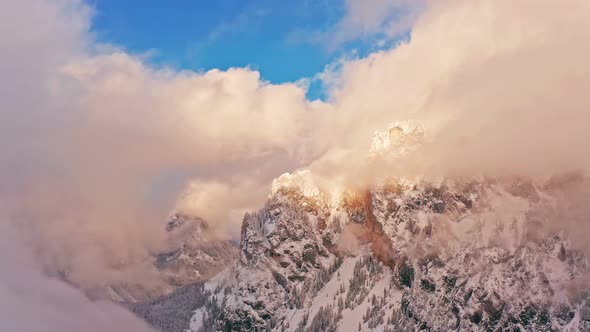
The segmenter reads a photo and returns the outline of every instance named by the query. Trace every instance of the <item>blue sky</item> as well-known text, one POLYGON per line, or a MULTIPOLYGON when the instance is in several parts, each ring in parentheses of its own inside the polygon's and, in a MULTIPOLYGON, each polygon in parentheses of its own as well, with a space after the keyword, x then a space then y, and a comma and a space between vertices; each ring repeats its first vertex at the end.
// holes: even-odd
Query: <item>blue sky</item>
MULTIPOLYGON (((265 0, 217 0, 213 1, 197 0, 160 1, 152 0, 88 0, 95 10, 92 29, 99 41, 121 46, 131 53, 150 54, 149 61, 158 64, 164 64, 178 69, 205 70, 216 68, 242 67, 249 66, 260 71, 263 79, 275 83, 295 81, 301 78, 310 78, 323 70, 325 66, 340 57, 353 51, 362 53, 370 50, 371 42, 358 40, 347 43, 335 49, 329 49, 321 42, 311 41, 314 36, 333 27, 347 13, 343 0, 309 0, 287 1, 265 0)), ((308 95, 311 99, 325 97, 320 83, 315 81, 310 88, 308 95)))

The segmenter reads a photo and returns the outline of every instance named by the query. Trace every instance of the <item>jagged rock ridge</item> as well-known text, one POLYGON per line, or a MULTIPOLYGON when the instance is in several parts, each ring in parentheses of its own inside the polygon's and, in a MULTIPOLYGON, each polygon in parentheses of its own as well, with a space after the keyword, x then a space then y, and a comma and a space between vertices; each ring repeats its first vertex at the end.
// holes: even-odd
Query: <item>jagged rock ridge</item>
POLYGON ((105 284, 102 288, 89 292, 90 296, 98 298, 107 298, 117 302, 128 303, 147 303, 169 294, 180 288, 193 284, 206 281, 231 264, 238 254, 237 244, 229 240, 217 236, 210 228, 207 222, 199 217, 195 217, 184 214, 174 214, 166 224, 165 229, 169 243, 168 250, 154 255, 152 259, 155 270, 161 281, 153 286, 148 286, 139 283, 135 284, 130 282, 115 284, 105 284))

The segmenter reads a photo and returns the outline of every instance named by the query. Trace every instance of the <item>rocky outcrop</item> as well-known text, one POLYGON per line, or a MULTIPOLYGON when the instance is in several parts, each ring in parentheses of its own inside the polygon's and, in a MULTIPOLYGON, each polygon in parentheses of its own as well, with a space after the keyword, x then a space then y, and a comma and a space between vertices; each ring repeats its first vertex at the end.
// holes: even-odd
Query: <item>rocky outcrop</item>
POLYGON ((206 221, 198 217, 194 217, 182 214, 174 214, 167 223, 164 230, 167 234, 169 243, 168 250, 154 255, 152 259, 153 268, 159 281, 153 285, 147 286, 143 284, 128 282, 124 284, 106 284, 100 289, 93 290, 89 295, 98 298, 107 298, 117 302, 138 304, 151 302, 171 293, 180 288, 199 282, 205 282, 233 263, 238 254, 238 248, 237 244, 217 236, 209 227, 206 221))

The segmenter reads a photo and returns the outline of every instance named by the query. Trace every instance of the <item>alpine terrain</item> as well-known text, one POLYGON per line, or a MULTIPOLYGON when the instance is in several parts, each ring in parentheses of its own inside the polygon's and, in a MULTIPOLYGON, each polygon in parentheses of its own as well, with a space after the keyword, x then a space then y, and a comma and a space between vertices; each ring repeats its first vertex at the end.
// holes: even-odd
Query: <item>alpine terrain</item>
MULTIPOLYGON (((285 174, 274 181, 272 192, 263 208, 244 217, 238 256, 227 268, 206 282, 178 289, 173 295, 143 306, 143 316, 173 312, 181 320, 169 325, 168 330, 211 331, 584 331, 590 330, 590 309, 586 284, 588 276, 588 258, 582 247, 577 246, 575 230, 568 226, 576 216, 572 199, 586 200, 587 179, 579 173, 560 174, 546 180, 521 177, 440 179, 436 181, 417 178, 384 178, 381 184, 372 190, 346 191, 336 194, 322 191, 315 185, 310 172, 302 171, 292 174, 285 174)), ((369 158, 401 158, 423 141, 425 135, 421 127, 398 123, 385 132, 376 134, 369 158)), ((196 256, 190 246, 182 245, 181 249, 159 257, 158 262, 178 273, 170 279, 190 280, 190 274, 214 274, 201 269, 190 270, 196 256)), ((169 225, 173 229, 183 219, 175 219, 169 225)))

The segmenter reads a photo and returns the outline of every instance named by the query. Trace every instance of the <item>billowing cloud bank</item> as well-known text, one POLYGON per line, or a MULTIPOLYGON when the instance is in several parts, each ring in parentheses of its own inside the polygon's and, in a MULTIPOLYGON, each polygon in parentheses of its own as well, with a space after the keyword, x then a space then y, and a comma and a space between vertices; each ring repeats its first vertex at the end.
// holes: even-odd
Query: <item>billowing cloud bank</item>
POLYGON ((12 241, 10 237, 16 234, 3 222, 0 227, 3 236, 0 242, 0 261, 2 268, 0 275, 0 330, 16 332, 76 331, 102 332, 106 331, 121 332, 135 331, 140 332, 154 331, 133 314, 113 303, 107 302, 92 302, 77 290, 56 279, 50 279, 43 275, 38 265, 32 256, 29 249, 17 241, 12 241))
POLYGON ((1 62, 3 76, 0 82, 3 93, 0 103, 0 180, 0 199, 3 208, 45 262, 80 283, 93 283, 145 276, 144 268, 134 269, 151 252, 162 250, 165 243, 161 225, 191 179, 196 192, 206 193, 207 201, 191 200, 191 207, 204 217, 221 225, 232 210, 239 211, 258 203, 266 195, 262 188, 276 174, 292 167, 305 157, 314 153, 306 132, 307 117, 316 113, 316 106, 304 99, 305 91, 295 84, 271 85, 261 81, 258 72, 247 69, 213 70, 205 73, 181 72, 147 66, 140 58, 94 42, 88 31, 90 9, 77 1, 30 1, 13 1, 7 10, 12 20, 1 22, 2 44, 7 51, 1 62))
POLYGON ((589 167, 590 156, 582 151, 590 142, 588 119, 590 102, 585 92, 590 81, 589 54, 590 5, 583 1, 573 1, 567 5, 550 1, 527 2, 523 1, 432 1, 414 25, 411 40, 391 50, 375 53, 366 58, 346 63, 341 71, 330 78, 338 83, 333 94, 334 106, 338 111, 337 122, 343 123, 346 130, 341 136, 347 139, 347 146, 366 140, 377 127, 398 120, 412 120, 423 124, 429 133, 431 143, 408 161, 410 170, 468 173, 512 173, 539 174, 589 167))
MULTIPOLYGON (((122 50, 96 43, 89 31, 92 10, 77 0, 15 0, 5 6, 6 19, 0 20, 0 43, 3 53, 0 65, 0 208, 26 245, 34 250, 37 258, 48 268, 67 273, 71 281, 83 285, 125 280, 153 281, 144 258, 166 246, 161 223, 174 208, 189 210, 215 223, 222 233, 237 234, 242 212, 259 206, 269 191, 271 179, 286 171, 309 166, 320 175, 332 180, 367 179, 377 171, 441 175, 486 174, 516 174, 541 175, 589 167, 590 155, 584 151, 590 142, 590 102, 586 92, 590 82, 590 3, 583 0, 568 1, 456 0, 426 2, 419 16, 413 8, 411 39, 390 50, 377 52, 365 58, 345 61, 337 72, 326 71, 322 76, 333 86, 328 102, 305 100, 305 88, 295 83, 276 85, 262 81, 258 72, 245 68, 196 72, 156 68, 122 50), (365 165, 364 160, 373 132, 396 120, 412 120, 423 124, 429 132, 428 144, 398 165, 365 165)), ((340 24, 362 24, 365 8, 350 1, 348 18, 340 24)), ((376 7, 390 9, 406 4, 398 1, 376 7)), ((378 17, 383 26, 390 26, 387 16, 378 17)), ((380 27, 368 26, 366 34, 380 27)))

